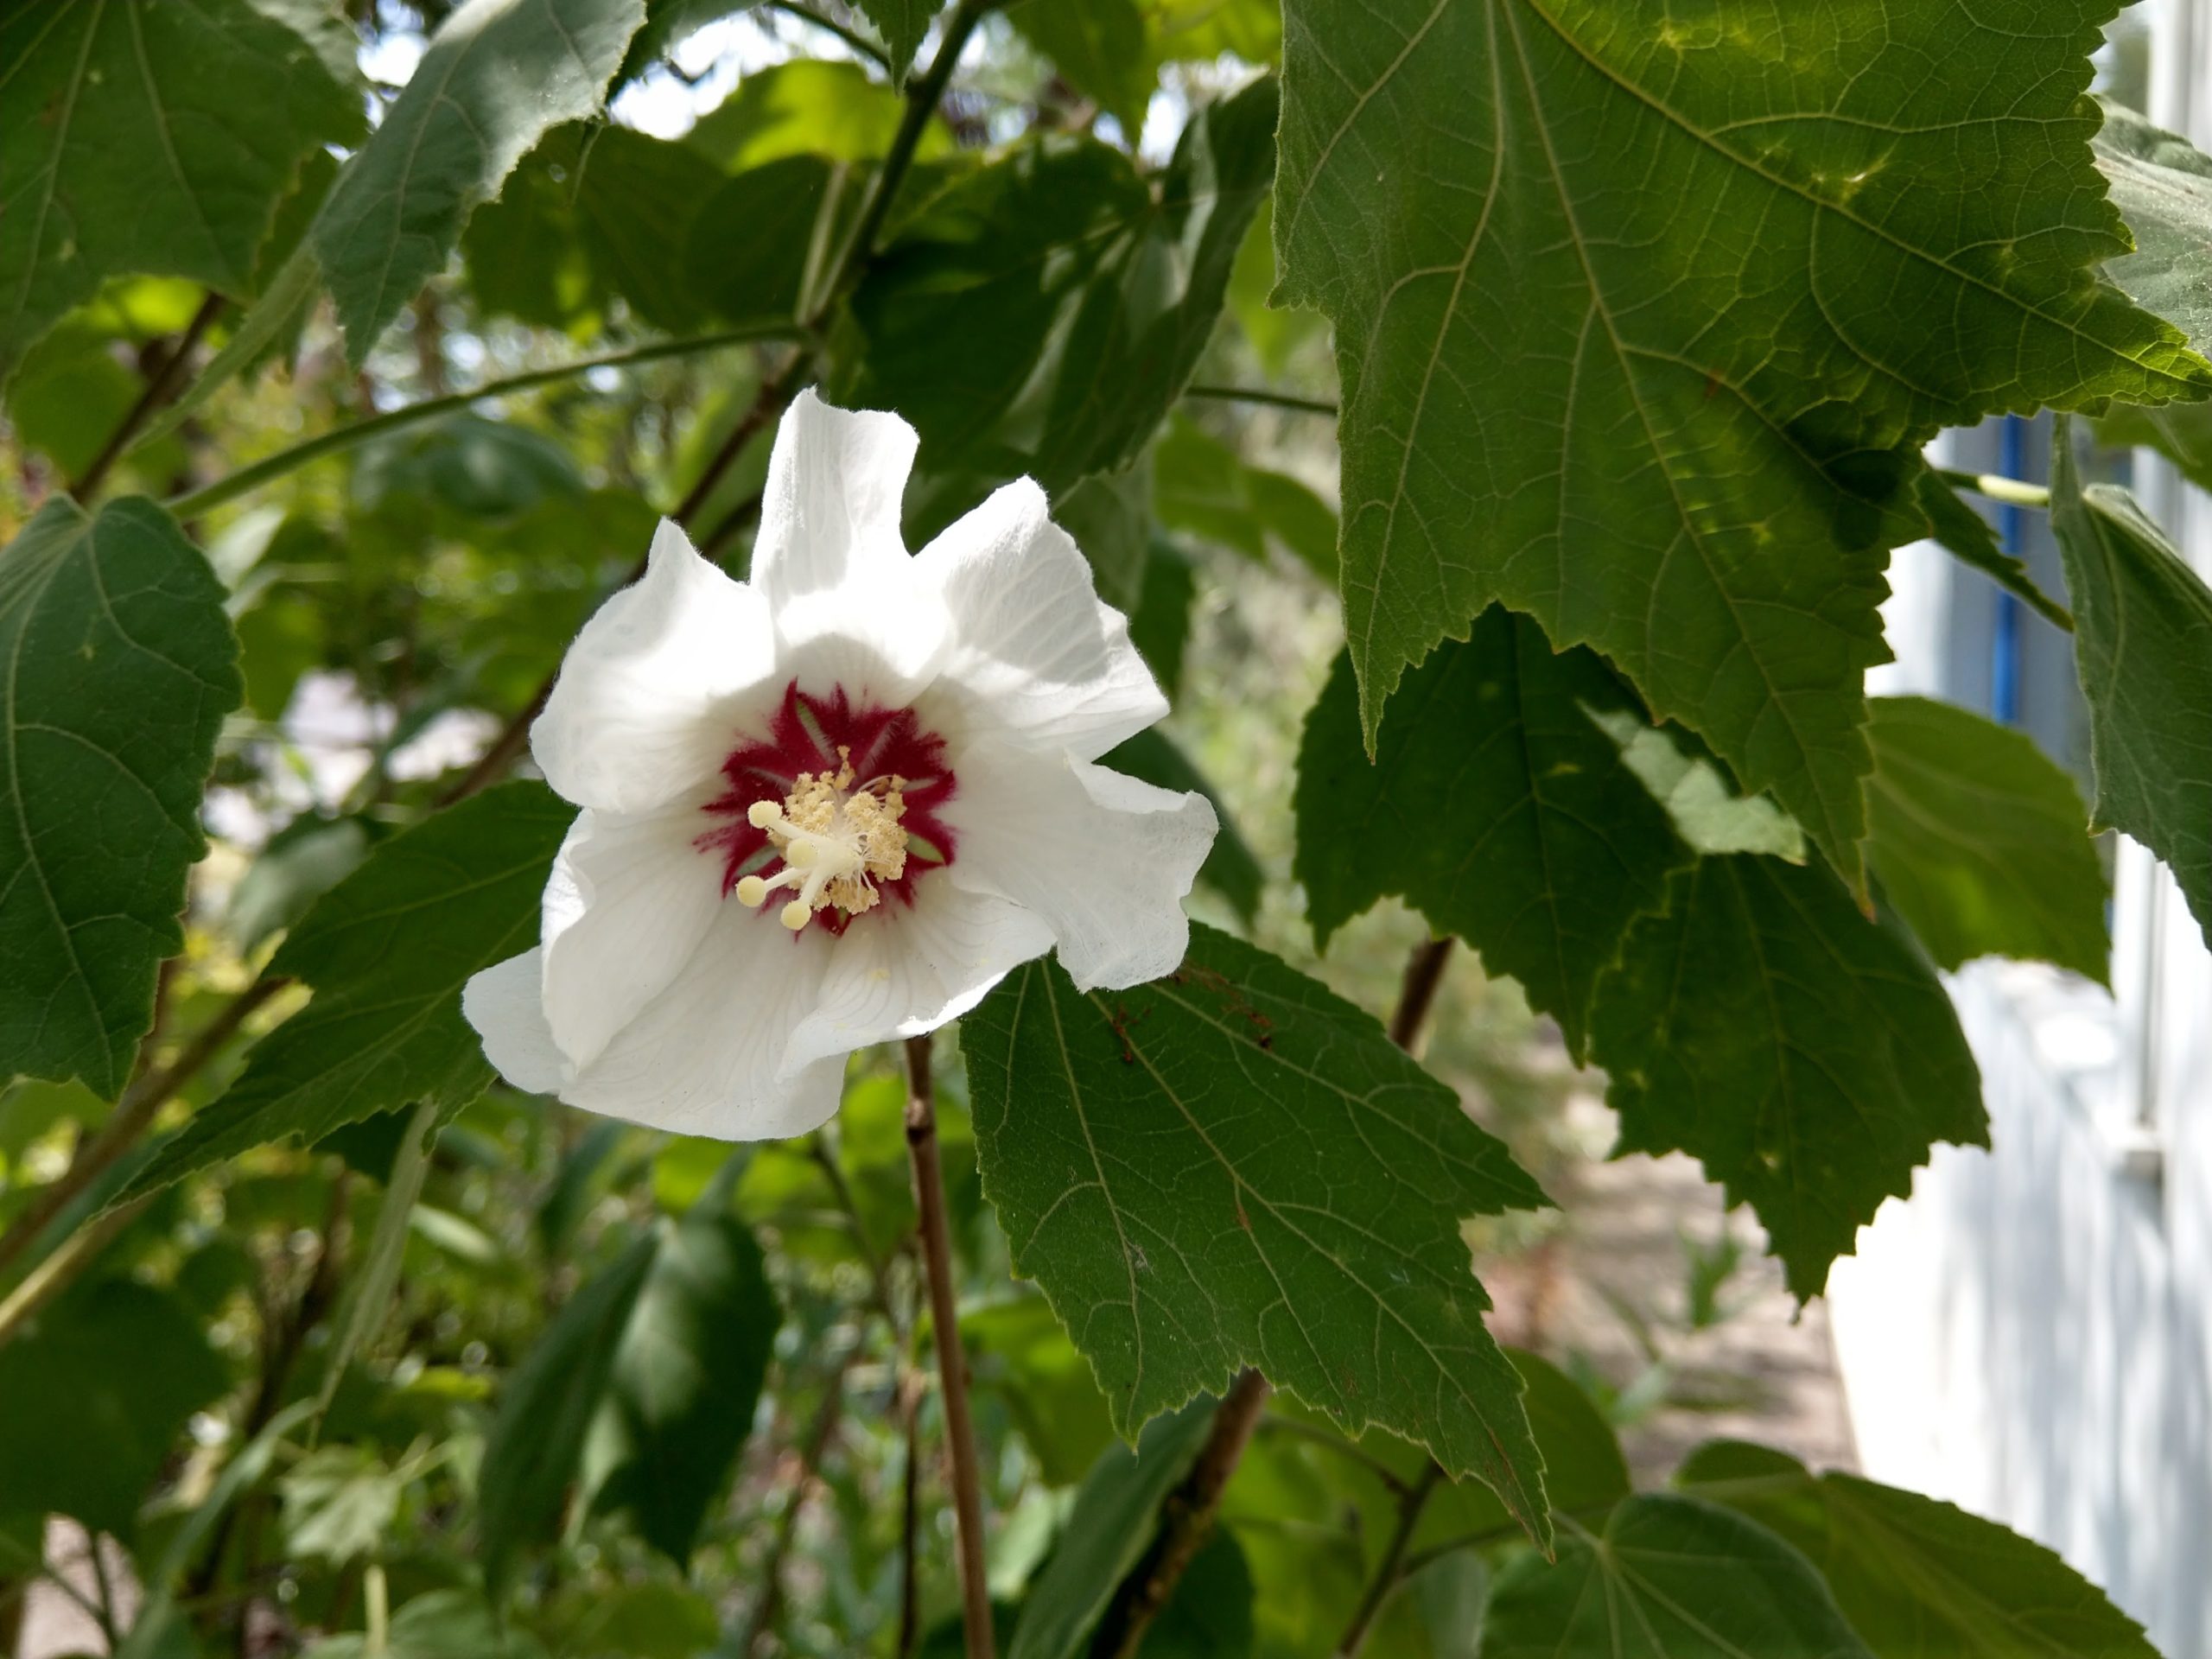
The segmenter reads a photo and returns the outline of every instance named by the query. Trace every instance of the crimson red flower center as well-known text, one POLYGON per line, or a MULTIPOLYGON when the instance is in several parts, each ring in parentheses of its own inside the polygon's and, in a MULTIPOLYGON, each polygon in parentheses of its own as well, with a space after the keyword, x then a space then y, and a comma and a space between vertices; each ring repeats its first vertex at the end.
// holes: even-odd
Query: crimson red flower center
POLYGON ((957 838, 940 814, 957 790, 943 739, 923 726, 912 709, 855 704, 842 685, 826 698, 803 692, 792 681, 764 737, 734 748, 721 769, 728 787, 703 809, 717 823, 696 839, 700 849, 723 861, 722 893, 757 906, 772 893, 792 895, 779 912, 795 932, 813 921, 840 935, 855 917, 891 901, 911 906, 915 881, 954 861, 957 838))

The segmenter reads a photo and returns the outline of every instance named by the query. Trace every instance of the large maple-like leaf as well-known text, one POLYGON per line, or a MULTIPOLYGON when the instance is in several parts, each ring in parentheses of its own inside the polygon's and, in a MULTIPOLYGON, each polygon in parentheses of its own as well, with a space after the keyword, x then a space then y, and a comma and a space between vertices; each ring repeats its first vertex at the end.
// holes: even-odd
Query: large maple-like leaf
POLYGON ((1344 397, 1344 600, 1370 743, 1402 672, 1496 600, 1539 616, 1556 645, 1592 644, 1633 678, 1653 711, 1699 729, 1752 790, 1770 789, 1855 884, 1865 818, 1862 671, 1884 656, 1878 617, 1887 548, 1923 532, 1918 448, 1935 429, 1997 410, 2203 397, 2212 376, 2176 330, 2101 281, 2094 268, 2128 246, 2089 150, 2100 113, 2084 93, 2108 1, 1848 0, 1815 8, 1775 0, 1695 0, 1656 10, 1572 0, 1287 0, 1284 102, 1275 224, 1284 299, 1319 306, 1336 321, 1344 397))

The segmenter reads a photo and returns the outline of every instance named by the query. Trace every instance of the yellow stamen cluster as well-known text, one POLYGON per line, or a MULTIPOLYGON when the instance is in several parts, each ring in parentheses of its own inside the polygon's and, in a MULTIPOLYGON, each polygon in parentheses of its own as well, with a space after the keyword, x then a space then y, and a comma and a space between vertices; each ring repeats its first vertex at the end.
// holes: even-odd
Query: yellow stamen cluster
POLYGON ((876 881, 898 880, 905 871, 908 836, 899 823, 905 811, 902 778, 877 779, 856 790, 848 748, 840 746, 837 772, 800 773, 785 802, 757 801, 748 810, 749 822, 767 832, 772 847, 785 866, 772 879, 747 874, 735 885, 739 902, 757 908, 771 892, 795 887, 798 893, 783 906, 779 916, 785 926, 797 932, 825 905, 856 916, 880 902, 876 881))

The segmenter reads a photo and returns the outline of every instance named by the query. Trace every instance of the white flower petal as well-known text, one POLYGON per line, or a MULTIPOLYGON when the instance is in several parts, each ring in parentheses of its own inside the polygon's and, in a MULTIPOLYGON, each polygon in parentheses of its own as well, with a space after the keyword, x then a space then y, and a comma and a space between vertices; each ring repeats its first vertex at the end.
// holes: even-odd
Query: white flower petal
POLYGON ((944 815, 959 837, 955 859, 945 874, 962 887, 1004 897, 1043 916, 1056 935, 1060 962, 1081 989, 1124 988, 1169 973, 1188 949, 1188 922, 1181 906, 1219 828, 1213 807, 1202 795, 1169 791, 1067 755, 1052 758, 988 747, 972 751, 961 761, 958 791, 944 815))
POLYGON ((651 810, 709 779, 733 745, 737 727, 764 699, 780 691, 774 632, 766 600, 699 556, 678 527, 664 520, 653 541, 645 575, 600 607, 569 650, 547 705, 531 731, 533 756, 556 792, 579 805, 626 813, 651 810))
POLYGON ((1003 487, 936 538, 915 562, 942 595, 954 635, 931 701, 949 701, 957 711, 950 721, 979 735, 989 733, 1031 749, 1091 760, 1165 716, 1169 705, 1130 640, 1125 617, 1097 599, 1091 569, 1070 536, 1051 522, 1044 493, 1024 478, 1003 487))
POLYGON ((686 798, 653 813, 629 816, 585 811, 580 814, 556 857, 545 897, 543 931, 544 1016, 563 1053, 576 1067, 588 1067, 615 1034, 673 982, 712 925, 722 904, 723 857, 695 844, 709 821, 686 798))
POLYGON ((808 1132, 835 1114, 842 1094, 842 1057, 820 1059, 785 1075, 784 1059, 791 1031, 817 1007, 834 941, 818 927, 794 936, 775 919, 732 903, 721 906, 705 937, 664 991, 613 1038, 599 1058, 560 1090, 560 1098, 587 1109, 659 1128, 733 1141, 779 1138, 808 1132))
POLYGON ((555 1094, 562 1084, 568 1069, 546 1020, 541 1000, 542 953, 536 948, 473 975, 463 988, 462 1013, 481 1038, 486 1057, 509 1084, 530 1093, 555 1094))
POLYGON ((796 397, 779 424, 763 497, 750 579, 777 610, 810 596, 867 584, 883 569, 908 563, 899 526, 902 498, 918 440, 913 429, 894 414, 837 410, 808 390, 796 397))
POLYGON ((1041 917, 1000 897, 964 890, 939 873, 916 882, 912 907, 891 904, 855 918, 833 950, 817 1009, 792 1033, 785 1068, 936 1028, 969 1009, 1014 967, 1043 954, 1053 946, 1053 931, 1041 917))

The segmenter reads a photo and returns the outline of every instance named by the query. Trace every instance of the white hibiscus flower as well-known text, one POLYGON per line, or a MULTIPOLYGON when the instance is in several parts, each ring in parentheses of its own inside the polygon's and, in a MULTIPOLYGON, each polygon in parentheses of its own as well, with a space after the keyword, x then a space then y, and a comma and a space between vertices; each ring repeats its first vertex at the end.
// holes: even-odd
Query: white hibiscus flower
POLYGON ((545 896, 540 947, 475 976, 462 1006, 498 1070, 518 1087, 639 1123, 730 1140, 802 1134, 835 1113, 848 1052, 933 1029, 973 1007, 1008 969, 1052 948, 1079 987, 1122 988, 1173 970, 1188 944, 1182 903, 1218 826, 1204 797, 1161 790, 1092 763, 1167 710, 1118 613, 1097 600, 1088 564, 1029 480, 1005 486, 914 556, 901 543, 899 508, 918 440, 895 416, 836 410, 805 392, 784 417, 773 450, 749 582, 732 582, 664 522, 642 580, 611 600, 582 631, 531 739, 551 787, 582 809, 558 856, 545 896))

